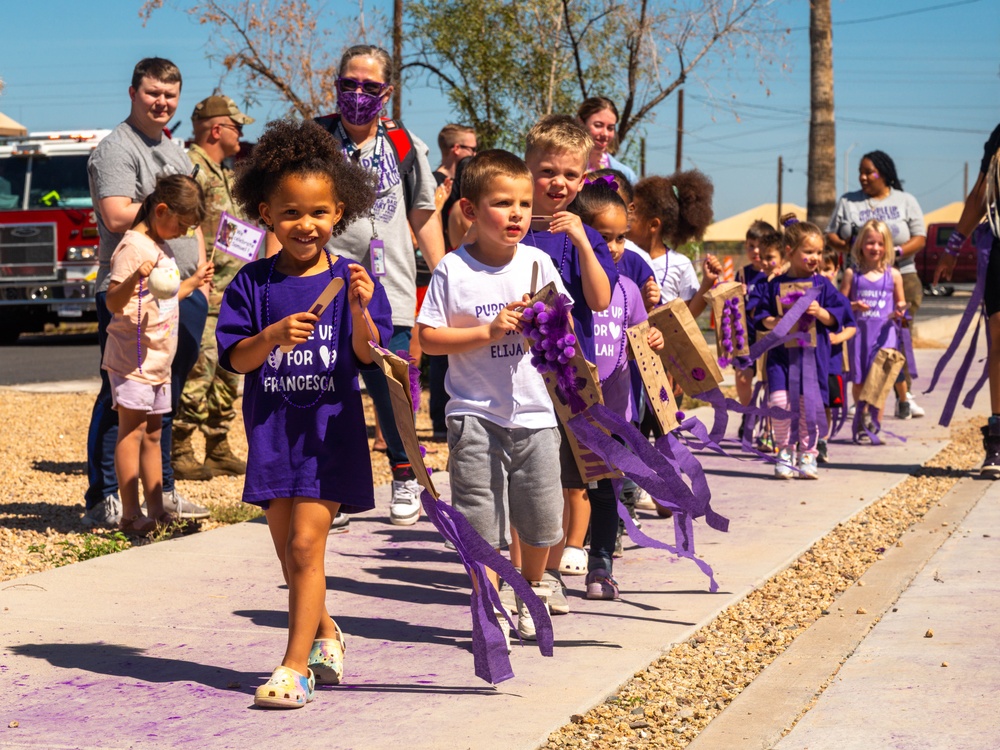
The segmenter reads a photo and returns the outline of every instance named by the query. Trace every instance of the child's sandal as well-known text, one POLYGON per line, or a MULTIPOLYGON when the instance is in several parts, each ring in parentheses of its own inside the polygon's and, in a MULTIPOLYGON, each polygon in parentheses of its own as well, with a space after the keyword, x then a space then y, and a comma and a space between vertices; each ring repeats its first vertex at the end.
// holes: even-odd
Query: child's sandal
POLYGON ((266 708, 299 708, 314 699, 315 677, 311 669, 307 670, 309 674, 305 676, 285 666, 279 666, 273 672, 269 680, 255 690, 254 704, 259 707, 266 708))
POLYGON ((156 529, 157 523, 154 519, 149 518, 141 513, 127 519, 123 517, 119 522, 118 526, 118 530, 127 535, 133 536, 144 537, 156 529))
POLYGON ((337 638, 315 639, 308 658, 308 667, 315 675, 316 684, 325 685, 337 685, 341 683, 344 671, 344 658, 346 650, 346 644, 341 629, 335 624, 337 631, 337 638))
POLYGON ((584 575, 587 573, 588 561, 588 556, 585 550, 578 547, 566 546, 562 555, 559 568, 560 572, 567 575, 584 575))
POLYGON ((165 529, 180 522, 181 520, 179 515, 167 511, 163 511, 155 520, 157 530, 165 529))

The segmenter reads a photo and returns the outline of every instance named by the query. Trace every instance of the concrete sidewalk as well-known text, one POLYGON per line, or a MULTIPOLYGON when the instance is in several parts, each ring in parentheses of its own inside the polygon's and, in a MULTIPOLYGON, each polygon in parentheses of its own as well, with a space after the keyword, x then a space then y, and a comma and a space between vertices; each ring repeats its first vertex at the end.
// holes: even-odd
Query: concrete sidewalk
MULTIPOLYGON (((582 578, 570 578, 572 614, 554 618, 555 657, 543 659, 532 645, 515 647, 512 660, 516 678, 493 688, 472 674, 468 578, 427 520, 407 529, 388 525, 388 488, 378 488, 376 512, 352 520, 350 533, 331 537, 327 555, 328 603, 348 638, 345 686, 319 689, 315 703, 288 713, 253 710, 252 693, 279 662, 285 643, 287 597, 264 523, 252 522, 132 550, 0 584, 0 671, 6 695, 0 715, 0 747, 75 748, 178 747, 218 748, 281 747, 536 748, 555 729, 600 702, 636 672, 795 559, 817 539, 889 490, 945 445, 949 433, 931 418, 891 423, 892 430, 910 439, 876 448, 834 442, 821 482, 775 482, 768 466, 705 455, 716 510, 731 518, 731 532, 723 536, 699 523, 696 538, 700 554, 714 567, 722 589, 713 596, 697 567, 652 550, 632 549, 616 565, 622 602, 593 602, 582 599, 582 578)), ((672 525, 647 517, 644 532, 672 541, 672 525)), ((945 393, 919 398, 931 416, 939 410, 945 393)), ((918 351, 918 361, 926 373, 939 352, 918 351)), ((811 747, 840 746, 835 739, 811 747)))
POLYGON ((996 703, 1000 688, 997 611, 1000 597, 1000 484, 994 482, 838 673, 818 702, 775 747, 779 750, 802 750, 829 747, 831 737, 840 750, 947 748, 951 750, 977 750, 1000 747, 1000 724, 996 703))

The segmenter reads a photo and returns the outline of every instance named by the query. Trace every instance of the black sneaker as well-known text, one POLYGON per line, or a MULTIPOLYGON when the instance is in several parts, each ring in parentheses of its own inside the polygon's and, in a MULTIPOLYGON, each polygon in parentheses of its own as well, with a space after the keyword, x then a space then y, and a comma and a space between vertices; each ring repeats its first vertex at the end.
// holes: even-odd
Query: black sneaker
POLYGON ((825 464, 829 463, 828 454, 828 448, 826 439, 820 439, 817 444, 817 462, 821 464, 825 464))
POLYGON ((901 398, 896 404, 895 415, 897 419, 908 420, 912 418, 912 411, 910 401, 901 398))
POLYGON ((985 452, 985 458, 980 472, 982 476, 991 479, 1000 479, 1000 422, 994 423, 992 419, 989 425, 981 427, 983 438, 983 444, 985 452))

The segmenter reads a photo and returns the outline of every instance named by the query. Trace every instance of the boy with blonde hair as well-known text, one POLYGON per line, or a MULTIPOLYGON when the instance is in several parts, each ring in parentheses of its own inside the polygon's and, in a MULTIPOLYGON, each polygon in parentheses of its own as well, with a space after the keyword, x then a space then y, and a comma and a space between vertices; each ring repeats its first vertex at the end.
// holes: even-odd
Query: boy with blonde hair
MULTIPOLYGON (((572 310, 576 336, 582 353, 589 362, 596 362, 593 312, 603 312, 610 304, 618 273, 607 244, 599 233, 583 223, 579 216, 567 210, 582 187, 593 142, 589 134, 576 119, 563 115, 549 115, 537 122, 527 134, 525 159, 533 181, 533 218, 524 243, 538 248, 548 255, 573 299, 577 301, 572 310)), ((566 614, 569 610, 560 574, 586 574, 588 558, 583 546, 590 517, 585 485, 580 475, 567 440, 563 439, 560 455, 561 479, 565 499, 564 524, 566 532, 563 542, 551 550, 546 567, 546 581, 553 591, 550 604, 553 614, 566 614)))
MULTIPOLYGON (((486 541, 498 549, 511 543, 511 525, 520 532, 522 576, 547 600, 550 587, 541 580, 550 548, 562 539, 562 507, 557 470, 560 439, 553 407, 542 376, 530 363, 530 352, 522 336, 522 311, 537 267, 539 288, 553 281, 561 294, 567 292, 547 256, 537 249, 521 244, 530 223, 532 204, 532 181, 524 162, 509 152, 491 149, 476 156, 464 171, 460 209, 477 230, 476 240, 446 255, 436 267, 417 321, 417 335, 424 353, 450 356, 445 384, 450 397, 446 409, 452 503, 486 541)), ((518 633, 525 639, 535 639, 535 624, 524 602, 516 600, 518 633)), ((494 586, 497 574, 490 572, 494 586)))

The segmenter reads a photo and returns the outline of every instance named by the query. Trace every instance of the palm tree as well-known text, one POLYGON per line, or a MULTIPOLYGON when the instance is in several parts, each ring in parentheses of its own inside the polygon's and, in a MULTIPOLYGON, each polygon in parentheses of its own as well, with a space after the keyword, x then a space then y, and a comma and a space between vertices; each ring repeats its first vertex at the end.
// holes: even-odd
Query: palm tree
POLYGON ((824 228, 834 210, 837 196, 836 187, 836 154, 833 87, 832 25, 830 0, 810 0, 811 113, 809 135, 807 204, 808 220, 824 228))

